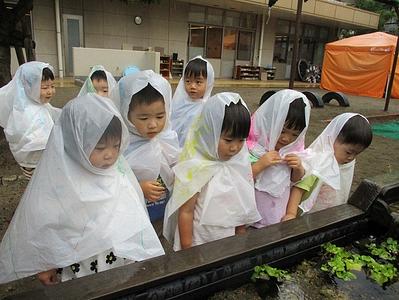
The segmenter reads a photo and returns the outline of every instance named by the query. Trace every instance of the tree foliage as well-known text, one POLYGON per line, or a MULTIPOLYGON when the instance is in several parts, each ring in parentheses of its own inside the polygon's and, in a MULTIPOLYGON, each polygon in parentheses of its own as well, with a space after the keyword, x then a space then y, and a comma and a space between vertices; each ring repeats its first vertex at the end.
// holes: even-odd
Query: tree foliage
POLYGON ((380 14, 379 24, 378 28, 380 29, 378 30, 384 30, 384 24, 388 22, 391 18, 396 18, 396 14, 392 7, 395 3, 395 1, 384 1, 364 0, 356 0, 355 5, 355 7, 380 14))

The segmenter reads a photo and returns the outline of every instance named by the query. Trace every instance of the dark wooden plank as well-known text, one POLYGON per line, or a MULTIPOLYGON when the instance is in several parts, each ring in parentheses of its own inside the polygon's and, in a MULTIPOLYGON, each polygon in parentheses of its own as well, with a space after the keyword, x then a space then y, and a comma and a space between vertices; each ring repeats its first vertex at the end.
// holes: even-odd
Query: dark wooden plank
POLYGON ((28 282, 26 279, 9 284, 10 288, 19 291, 11 297, 17 299, 88 299, 106 297, 110 297, 119 291, 144 289, 156 286, 161 283, 170 281, 205 270, 211 266, 217 266, 231 262, 251 253, 255 253, 284 244, 290 241, 319 231, 338 226, 346 222, 364 217, 364 212, 354 206, 345 204, 296 219, 257 230, 252 230, 245 234, 209 243, 183 251, 169 254, 143 262, 138 262, 130 265, 89 276, 76 280, 65 282, 55 286, 47 287, 37 287, 31 290, 25 290, 23 281, 28 282))

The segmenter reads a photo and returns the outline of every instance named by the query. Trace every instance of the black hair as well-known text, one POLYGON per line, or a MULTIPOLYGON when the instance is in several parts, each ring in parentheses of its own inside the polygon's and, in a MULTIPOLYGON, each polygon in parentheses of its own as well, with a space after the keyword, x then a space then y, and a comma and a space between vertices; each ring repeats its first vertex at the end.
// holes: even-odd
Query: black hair
POLYGON ((101 70, 97 70, 95 71, 94 71, 90 77, 90 78, 93 82, 93 80, 99 80, 97 81, 103 80, 107 81, 107 77, 105 71, 101 70))
POLYGON ((298 98, 296 99, 290 103, 289 108, 285 122, 285 126, 290 129, 297 130, 301 132, 306 127, 305 112, 305 106, 306 106, 302 98, 298 98))
POLYGON ((225 113, 222 126, 221 133, 225 133, 227 135, 232 138, 236 138, 245 139, 248 137, 250 129, 251 119, 250 114, 246 107, 240 101, 236 104, 232 103, 228 106, 225 107, 225 113))
POLYGON ((144 104, 149 105, 158 101, 162 101, 164 104, 164 99, 161 93, 157 90, 149 83, 148 83, 146 87, 141 90, 133 95, 129 106, 129 111, 132 111, 137 105, 141 105, 144 104))
POLYGON ((54 75, 50 68, 46 67, 44 69, 43 67, 42 74, 42 81, 53 80, 55 79, 54 75))
POLYGON ((187 64, 187 65, 184 72, 184 76, 185 78, 190 77, 198 77, 202 75, 205 78, 207 78, 207 62, 199 58, 197 58, 192 60, 187 64))
POLYGON ((350 118, 345 124, 338 135, 336 140, 341 143, 344 144, 360 145, 365 149, 371 144, 373 136, 371 127, 368 121, 364 117, 357 115, 350 118))
POLYGON ((122 127, 121 122, 118 117, 114 116, 113 117, 108 126, 107 127, 99 140, 99 142, 105 142, 110 139, 116 139, 121 140, 122 131, 122 127))

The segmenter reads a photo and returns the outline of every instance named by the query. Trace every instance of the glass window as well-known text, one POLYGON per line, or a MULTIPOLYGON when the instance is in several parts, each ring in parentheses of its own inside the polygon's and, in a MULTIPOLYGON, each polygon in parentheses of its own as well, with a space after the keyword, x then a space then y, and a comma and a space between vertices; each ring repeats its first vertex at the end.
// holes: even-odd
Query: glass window
POLYGON ((329 29, 324 27, 321 27, 319 33, 319 37, 321 41, 327 41, 329 36, 329 29))
POLYGON ((256 28, 256 15, 251 14, 247 13, 241 13, 240 20, 240 27, 247 28, 256 28))
POLYGON ((233 50, 237 49, 236 48, 236 40, 237 30, 235 29, 230 29, 226 28, 224 31, 224 35, 223 44, 224 49, 233 50))
POLYGON ((204 55, 205 35, 205 26, 194 25, 190 25, 190 38, 189 53, 189 57, 193 57, 199 55, 203 56, 204 55))
POLYGON ((208 8, 207 23, 207 24, 218 25, 222 25, 223 23, 223 10, 219 9, 212 8, 208 8))
POLYGON ((290 22, 286 20, 278 20, 277 23, 276 29, 276 33, 279 34, 285 35, 289 34, 290 30, 290 22))
POLYGON ((188 17, 190 22, 203 23, 205 22, 205 7, 198 6, 194 5, 191 5, 190 8, 189 15, 188 17))
POLYGON ((207 45, 206 53, 206 57, 209 58, 221 58, 221 50, 222 43, 223 29, 221 28, 209 26, 207 29, 207 41, 206 45, 207 45))
POLYGON ((316 27, 312 25, 306 24, 304 26, 303 33, 304 37, 316 37, 316 27))
POLYGON ((285 63, 287 62, 288 48, 288 36, 276 36, 275 39, 274 51, 273 56, 273 60, 274 62, 285 63))
POLYGON ((227 26, 235 27, 239 27, 240 23, 240 13, 238 12, 230 11, 226 11, 224 25, 227 26))
POLYGON ((244 31, 239 31, 238 46, 237 59, 240 60, 250 60, 251 58, 252 39, 253 33, 244 31))

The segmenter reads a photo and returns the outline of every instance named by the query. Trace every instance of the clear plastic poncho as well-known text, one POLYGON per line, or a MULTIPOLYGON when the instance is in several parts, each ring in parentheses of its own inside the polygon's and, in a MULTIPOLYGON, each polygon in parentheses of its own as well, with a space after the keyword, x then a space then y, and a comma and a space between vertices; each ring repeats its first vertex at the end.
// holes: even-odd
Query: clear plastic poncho
POLYGON ((82 96, 87 94, 90 93, 97 93, 97 92, 92 82, 91 77, 94 72, 100 70, 105 72, 107 78, 108 88, 108 94, 109 96, 116 85, 116 81, 112 74, 103 67, 105 66, 100 65, 96 65, 92 67, 92 68, 80 91, 78 95, 78 96, 82 96))
POLYGON ((112 103, 106 98, 93 94, 89 94, 72 100, 65 106, 59 119, 55 125, 43 156, 19 204, 0 246, 0 284, 51 269, 65 267, 112 248, 116 256, 138 261, 164 254, 161 244, 149 220, 140 186, 124 158, 120 155, 116 163, 107 169, 100 169, 93 166, 88 158, 113 117, 117 116, 122 121, 122 136, 120 154, 126 148, 128 141, 128 133, 121 117, 112 103))
MULTIPOLYGON (((291 153, 296 154, 302 158, 304 155, 303 151, 305 146, 305 135, 309 124, 310 114, 310 105, 307 97, 303 94, 295 90, 285 89, 275 93, 256 110, 252 117, 251 130, 250 135, 247 142, 250 153, 258 158, 262 157, 266 152, 273 151, 278 141, 284 126, 289 109, 290 103, 299 98, 302 99, 305 105, 305 118, 306 126, 294 142, 281 148, 278 152, 282 158, 291 153)), ((260 191, 265 192, 274 197, 280 197, 286 189, 290 187, 290 183, 291 169, 284 163, 280 163, 271 166, 264 170, 256 177, 255 184, 255 188, 260 191)))
POLYGON ((50 105, 49 103, 43 104, 40 99, 42 72, 44 68, 48 68, 53 71, 52 67, 46 63, 34 61, 21 65, 17 70, 12 80, 5 86, 0 89, 0 124, 4 129, 5 136, 9 144, 10 149, 15 159, 20 166, 30 168, 35 168, 41 156, 41 151, 45 149, 51 131, 55 120, 59 117, 61 110, 50 105))
POLYGON ((300 206, 303 212, 315 211, 345 203, 348 199, 353 178, 355 164, 355 160, 346 164, 339 165, 334 156, 334 144, 340 132, 348 120, 354 116, 358 115, 363 116, 355 113, 344 113, 335 117, 308 148, 310 156, 304 160, 304 164, 308 166, 312 174, 319 178, 318 184, 312 192, 310 196, 300 206))
POLYGON ((185 89, 185 80, 184 75, 185 69, 184 69, 182 78, 180 80, 173 96, 172 103, 172 109, 171 120, 172 128, 177 134, 179 139, 179 143, 182 148, 186 138, 190 127, 195 117, 199 115, 205 102, 209 99, 213 88, 214 82, 214 71, 212 66, 209 61, 205 60, 200 56, 196 56, 190 60, 190 61, 198 58, 205 61, 207 66, 207 75, 206 90, 204 95, 202 99, 194 100, 188 95, 185 89))
POLYGON ((255 222, 261 219, 256 206, 251 166, 248 157, 248 150, 245 143, 239 153, 226 162, 218 159, 218 146, 226 107, 232 103, 236 104, 240 101, 246 106, 238 93, 220 93, 213 96, 205 105, 201 113, 194 122, 190 130, 178 164, 173 168, 175 172, 175 181, 174 190, 166 208, 164 222, 164 235, 169 241, 173 241, 177 223, 178 209, 195 194, 203 191, 206 185, 203 208, 200 220, 200 225, 207 225, 225 227, 234 227, 255 222))
POLYGON ((170 116, 171 94, 171 88, 169 82, 160 75, 150 70, 146 70, 123 77, 118 83, 119 97, 121 114, 129 130, 130 136, 129 145, 124 154, 125 157, 139 181, 146 180, 157 180, 159 174, 169 191, 173 189, 174 175, 172 167, 177 161, 180 150, 176 132, 172 131, 169 124, 170 116), (164 128, 158 135, 151 139, 143 137, 138 133, 136 127, 128 120, 129 108, 132 96, 147 86, 149 84, 157 90, 163 97, 165 103, 166 119, 164 128))

